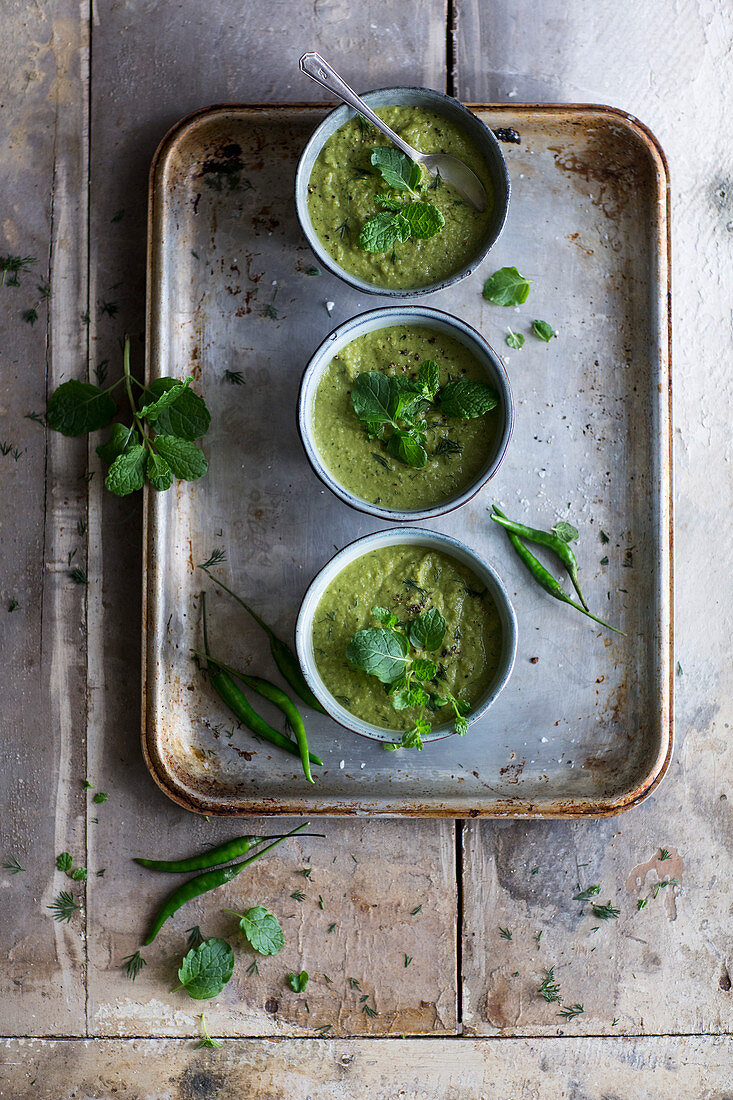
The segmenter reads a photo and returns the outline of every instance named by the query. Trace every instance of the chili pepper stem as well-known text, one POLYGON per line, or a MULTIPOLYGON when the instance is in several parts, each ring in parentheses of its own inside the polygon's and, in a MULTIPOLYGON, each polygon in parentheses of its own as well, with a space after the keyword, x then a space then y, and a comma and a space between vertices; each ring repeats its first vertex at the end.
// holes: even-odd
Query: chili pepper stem
POLYGON ((212 574, 206 566, 200 566, 214 583, 218 585, 232 596, 251 616, 266 633, 271 641, 275 639, 274 633, 249 605, 240 597, 230 589, 227 585, 212 574))
POLYGON ((163 904, 158 912, 147 937, 143 942, 144 947, 153 942, 164 923, 187 902, 229 882, 248 866, 289 838, 303 831, 311 822, 306 821, 252 856, 241 862, 229 866, 207 871, 192 878, 172 892, 163 904))

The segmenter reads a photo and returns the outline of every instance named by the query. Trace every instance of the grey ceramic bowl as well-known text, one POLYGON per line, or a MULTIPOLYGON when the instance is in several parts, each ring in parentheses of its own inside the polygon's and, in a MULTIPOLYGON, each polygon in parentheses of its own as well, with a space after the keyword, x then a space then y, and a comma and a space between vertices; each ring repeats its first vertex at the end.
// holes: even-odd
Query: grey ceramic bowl
MULTIPOLYGON (((418 528, 397 528, 382 531, 363 537, 345 547, 326 564, 309 586, 301 605, 296 625, 296 649, 302 671, 311 689, 332 718, 347 729, 374 740, 399 744, 402 735, 399 731, 370 724, 350 713, 331 694, 320 677, 313 652, 313 621, 320 601, 329 585, 344 568, 368 552, 390 545, 416 545, 438 550, 456 559, 471 569, 489 590, 499 612, 503 633, 501 660, 493 681, 467 718, 470 726, 483 716, 506 685, 514 664, 517 646, 517 624, 514 610, 503 583, 493 568, 463 543, 444 534, 418 528)), ((452 734, 452 725, 433 727, 424 741, 440 740, 452 734)))
POLYGON ((495 475, 504 458, 513 429, 513 402, 509 380, 501 359, 478 332, 462 320, 430 307, 405 305, 385 307, 367 312, 349 320, 335 329, 318 348, 305 369, 300 388, 298 408, 299 431, 307 457, 315 473, 332 492, 351 507, 380 519, 399 522, 413 522, 445 514, 467 502, 495 475), (501 418, 501 426, 492 452, 476 478, 458 494, 430 507, 403 511, 386 508, 364 500, 342 486, 323 463, 315 442, 312 423, 316 391, 324 371, 335 355, 357 337, 378 329, 410 324, 445 333, 466 346, 483 366, 491 383, 499 395, 499 404, 495 414, 501 418))
POLYGON ((455 99, 431 89, 415 87, 396 87, 371 91, 362 97, 372 109, 389 106, 415 106, 434 111, 459 126, 474 142, 484 157, 494 188, 494 209, 487 231, 476 254, 467 258, 466 264, 449 277, 441 282, 413 289, 382 288, 351 274, 338 265, 323 247, 312 225, 308 209, 307 190, 313 167, 327 139, 341 126, 354 117, 355 112, 343 105, 333 110, 316 129, 306 145, 297 168, 295 186, 296 211, 303 231, 316 257, 323 266, 353 287, 363 292, 404 299, 428 294, 452 285, 471 274, 486 256, 500 235, 508 213, 510 193, 510 179, 501 147, 491 130, 475 115, 455 99))

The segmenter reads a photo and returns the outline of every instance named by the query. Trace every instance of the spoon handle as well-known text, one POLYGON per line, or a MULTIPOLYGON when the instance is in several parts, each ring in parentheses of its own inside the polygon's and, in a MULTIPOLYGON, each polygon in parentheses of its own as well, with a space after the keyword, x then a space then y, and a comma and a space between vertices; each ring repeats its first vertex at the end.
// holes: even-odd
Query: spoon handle
POLYGON ((419 161, 420 154, 389 128, 317 52, 307 52, 300 58, 299 65, 301 71, 359 113, 387 137, 393 144, 414 161, 419 161))

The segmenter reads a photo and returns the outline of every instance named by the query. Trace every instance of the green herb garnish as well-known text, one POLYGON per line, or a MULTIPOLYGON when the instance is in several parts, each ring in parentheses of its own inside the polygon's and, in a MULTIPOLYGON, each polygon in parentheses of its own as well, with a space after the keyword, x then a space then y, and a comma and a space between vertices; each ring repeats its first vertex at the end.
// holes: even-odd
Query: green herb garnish
POLYGON ((573 1005, 563 1008, 557 1015, 567 1020, 571 1020, 584 1012, 583 1004, 577 1003, 573 1005))
POLYGON ((28 270, 31 265, 37 262, 35 258, 31 257, 25 257, 6 255, 8 256, 0 256, 0 286, 19 286, 19 274, 28 270))
POLYGON ((194 949, 204 942, 205 937, 201 931, 200 927, 197 925, 186 930, 187 936, 187 945, 189 949, 194 949))
POLYGON ((232 910, 225 910, 240 918, 240 929, 243 933, 254 950, 263 955, 278 955, 284 944, 284 936, 280 925, 276 917, 263 906, 255 906, 242 915, 232 910))
MULTIPOLYGON (((474 418, 485 414, 498 404, 497 393, 487 383, 464 380, 449 383, 440 389, 437 363, 427 359, 420 366, 414 381, 403 376, 390 376, 377 371, 359 373, 353 385, 351 399, 354 411, 363 424, 369 438, 382 441, 390 455, 415 468, 424 468, 428 459, 425 443, 428 426, 423 416, 431 406, 438 402, 442 415, 463 419, 474 418)), ((459 445, 450 442, 435 453, 453 453, 459 445)))
POLYGON ((132 981, 134 981, 140 972, 143 966, 148 965, 139 950, 123 959, 122 966, 125 972, 126 977, 132 981))
POLYGON ((648 898, 639 898, 637 901, 637 910, 639 911, 645 908, 648 904, 648 898))
POLYGON ((390 146, 378 146, 372 150, 371 162, 391 190, 410 196, 413 201, 402 202, 400 198, 381 193, 375 196, 375 204, 380 207, 380 212, 368 218, 364 223, 359 235, 359 247, 366 251, 383 254, 394 248, 396 243, 404 243, 411 238, 424 239, 432 237, 442 229, 445 223, 444 215, 432 204, 420 199, 419 194, 422 176, 421 167, 403 153, 390 146))
POLYGON ((50 905, 46 907, 52 911, 54 920, 61 922, 69 922, 76 911, 81 909, 81 904, 77 902, 73 895, 68 891, 61 891, 50 905))
POLYGON ((559 993, 560 988, 554 977, 554 965, 548 969, 544 971, 544 978, 538 990, 539 995, 543 997, 547 1003, 560 1002, 561 999, 559 993))
POLYGON ((12 874, 17 874, 25 871, 26 870, 19 862, 15 856, 9 856, 2 866, 12 874))
POLYGON ((512 931, 509 929, 501 926, 499 930, 501 938, 508 940, 512 940, 512 931))
POLYGON ((298 974, 292 972, 288 974, 288 984, 291 990, 296 993, 301 993, 305 991, 309 980, 309 976, 307 971, 302 971, 298 974))
POLYGON ((93 802, 97 804, 102 804, 108 800, 108 795, 104 792, 97 792, 93 797, 93 802))
POLYGON ((234 952, 227 942, 217 937, 204 942, 186 954, 178 971, 178 977, 181 985, 193 999, 211 999, 219 994, 231 978, 234 970, 234 952))
POLYGON ((607 920, 610 919, 617 919, 620 914, 620 910, 612 905, 610 900, 604 905, 592 904, 591 908, 594 915, 597 919, 607 920))
POLYGON ((573 900, 584 902, 588 901, 591 897, 599 894, 600 890, 600 885, 593 885, 573 896, 573 900))
POLYGON ((130 339, 126 338, 124 346, 123 377, 105 390, 89 383, 73 380, 60 385, 50 397, 47 412, 47 426, 68 436, 84 435, 109 425, 118 410, 110 392, 124 381, 133 417, 133 425, 113 424, 108 441, 96 449, 109 469, 104 485, 116 495, 126 495, 142 488, 147 478, 154 489, 161 491, 170 487, 174 478, 193 481, 206 474, 207 461, 193 441, 207 432, 210 415, 203 400, 189 389, 190 377, 182 383, 173 378, 156 378, 147 390, 143 388, 141 406, 136 407, 132 391, 133 379, 130 372, 130 339))
POLYGON ((660 848, 659 853, 659 857, 660 861, 665 861, 671 858, 669 851, 665 848, 660 848))
POLYGON ((442 645, 448 624, 436 608, 424 610, 409 623, 401 623, 389 609, 375 606, 371 612, 382 626, 355 632, 347 647, 345 655, 354 667, 371 675, 386 685, 394 708, 399 711, 413 708, 417 711, 414 726, 402 735, 402 747, 422 749, 424 736, 431 731, 431 723, 424 718, 425 709, 436 710, 450 705, 454 714, 454 731, 462 736, 467 731, 468 723, 465 715, 469 708, 468 704, 454 696, 441 685, 429 685, 437 679, 438 669, 433 660, 419 654, 436 652, 442 645))
POLYGON ((447 437, 442 437, 437 444, 434 453, 436 456, 457 454, 462 452, 462 446, 459 442, 452 440, 447 437))
POLYGON ((207 1048, 220 1049, 224 1046, 221 1041, 210 1036, 206 1026, 205 1015, 203 1012, 200 1016, 204 1038, 197 1043, 195 1045, 194 1049, 207 1048))
POLYGON ((521 275, 516 267, 504 267, 495 272, 485 283, 483 289, 483 297, 494 304, 509 307, 524 303, 528 297, 530 286, 529 281, 521 275))
POLYGON ((510 327, 506 339, 506 344, 511 348, 517 350, 522 348, 525 342, 525 338, 523 334, 514 332, 510 327))
POLYGON ((548 322, 541 320, 533 320, 532 327, 534 334, 541 340, 549 343, 550 341, 556 334, 553 328, 548 322))

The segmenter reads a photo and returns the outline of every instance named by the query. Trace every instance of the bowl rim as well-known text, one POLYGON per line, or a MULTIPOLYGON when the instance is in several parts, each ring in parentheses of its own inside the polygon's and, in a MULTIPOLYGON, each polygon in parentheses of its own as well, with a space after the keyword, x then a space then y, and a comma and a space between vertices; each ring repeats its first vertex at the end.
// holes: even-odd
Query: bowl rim
POLYGON ((387 93, 428 93, 438 105, 449 104, 478 125, 497 155, 497 167, 503 190, 501 206, 494 232, 486 245, 465 265, 442 281, 421 287, 404 289, 383 287, 368 282, 348 272, 336 263, 321 243, 311 224, 307 208, 307 190, 310 174, 305 178, 305 164, 310 151, 320 140, 316 160, 327 138, 320 142, 323 131, 338 112, 343 113, 343 122, 339 121, 339 127, 357 113, 346 104, 339 104, 331 109, 309 137, 299 158, 295 176, 295 208, 300 227, 315 257, 332 274, 360 292, 404 299, 435 293, 454 285, 470 275, 483 262, 502 234, 507 220, 511 196, 511 180, 501 144, 486 123, 457 98, 424 86, 400 85, 372 89, 362 94, 362 98, 369 104, 370 97, 387 93))
MULTIPOLYGON (((317 347, 303 371, 297 400, 297 426, 302 445, 311 468, 322 484, 339 499, 357 511, 388 522, 407 523, 436 518, 460 508, 478 494, 497 473, 503 464, 514 429, 514 400, 507 369, 501 357, 479 331, 462 319, 432 306, 406 304, 378 307, 349 318, 334 328, 317 347), (364 334, 363 324, 382 317, 388 322, 390 317, 406 313, 411 318, 437 322, 462 335, 493 363, 499 383, 503 422, 493 460, 457 495, 429 507, 409 510, 382 507, 363 500, 339 483, 321 460, 311 429, 307 399, 312 385, 317 390, 323 372, 333 359, 334 353, 327 354, 345 332, 354 330, 348 343, 364 334)), ((394 327, 389 322, 367 330, 394 327)))
MULTIPOLYGON (((518 647, 518 627, 516 613, 503 581, 495 568, 466 544, 450 535, 424 528, 391 528, 360 536, 333 554, 313 577, 301 601, 295 626, 295 641, 297 657, 305 680, 332 720, 342 727, 369 740, 399 745, 401 741, 401 731, 374 725, 359 718, 338 703, 322 682, 308 646, 312 635, 313 617, 328 586, 343 569, 368 553, 385 545, 400 545, 405 538, 412 538, 411 545, 424 545, 439 549, 476 571, 487 583, 500 615, 502 626, 501 658, 495 679, 467 718, 469 727, 478 721, 490 708, 504 689, 513 671, 518 647)), ((443 725, 433 729, 422 738, 426 743, 445 739, 455 734, 450 726, 443 725)))

